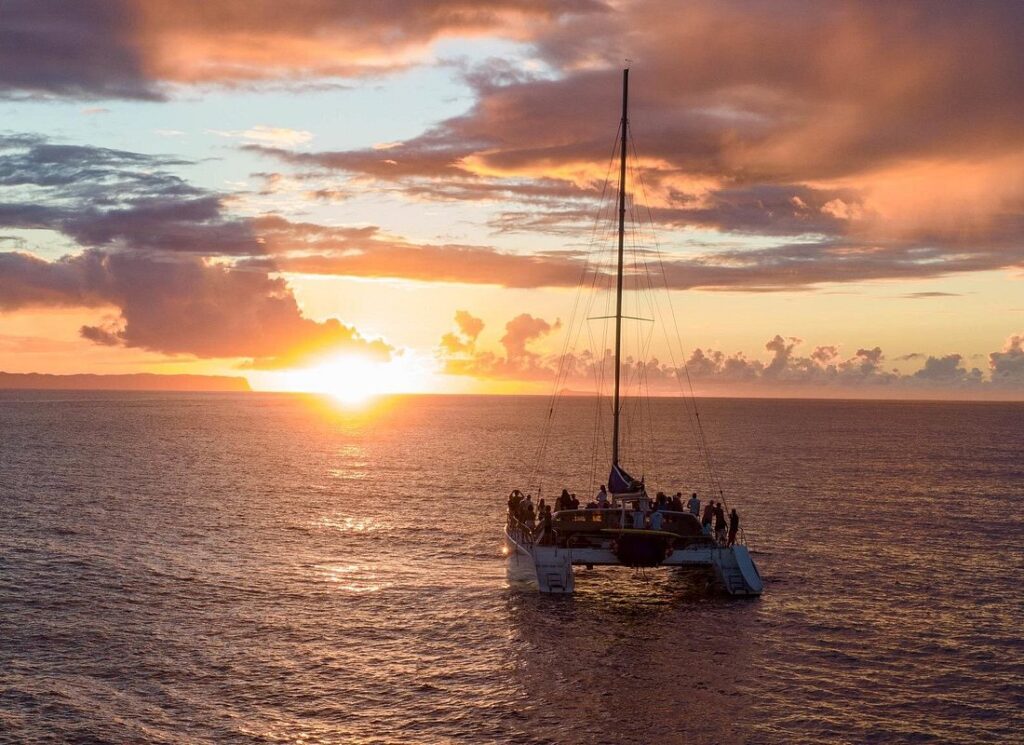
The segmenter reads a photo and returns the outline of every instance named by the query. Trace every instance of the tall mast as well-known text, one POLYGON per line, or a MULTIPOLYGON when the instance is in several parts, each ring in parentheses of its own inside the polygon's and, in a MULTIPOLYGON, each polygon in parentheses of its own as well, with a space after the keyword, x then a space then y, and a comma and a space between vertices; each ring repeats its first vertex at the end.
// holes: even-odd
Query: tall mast
POLYGON ((613 417, 612 462, 614 467, 619 464, 620 393, 622 300, 623 288, 624 248, 625 215, 626 209, 626 169, 628 114, 628 78, 629 68, 624 68, 623 73, 623 86, 622 107, 619 194, 618 255, 615 330, 615 363, 613 417))

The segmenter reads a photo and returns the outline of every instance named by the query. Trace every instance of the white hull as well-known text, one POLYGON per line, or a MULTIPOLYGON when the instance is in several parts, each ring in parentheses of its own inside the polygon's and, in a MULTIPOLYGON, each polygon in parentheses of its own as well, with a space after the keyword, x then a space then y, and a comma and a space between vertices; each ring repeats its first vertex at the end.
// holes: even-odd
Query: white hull
MULTIPOLYGON (((573 566, 623 566, 612 550, 600 548, 569 548, 536 545, 519 537, 519 541, 507 529, 505 534, 510 560, 533 571, 539 590, 549 594, 571 594, 574 590, 573 566)), ((712 567, 719 581, 727 593, 734 596, 757 596, 763 592, 763 581, 746 546, 737 545, 730 547, 691 548, 674 551, 659 564, 668 567, 700 566, 712 567)))

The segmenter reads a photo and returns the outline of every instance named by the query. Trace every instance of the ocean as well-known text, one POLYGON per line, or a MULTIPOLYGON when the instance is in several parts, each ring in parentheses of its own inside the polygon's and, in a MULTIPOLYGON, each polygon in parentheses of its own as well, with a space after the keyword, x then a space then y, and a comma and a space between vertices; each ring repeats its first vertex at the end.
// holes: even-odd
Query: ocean
MULTIPOLYGON (((700 401, 701 418, 728 504, 737 508, 767 589, 757 600, 724 598, 704 572, 578 568, 574 597, 544 597, 510 577, 501 536, 509 489, 588 492, 607 470, 592 427, 593 400, 566 398, 542 463, 535 459, 549 409, 545 397, 393 397, 353 410, 313 396, 262 394, 170 394, 0 391, 0 743, 709 743, 1022 742, 1024 721, 1024 404, 858 402, 715 399, 700 401)), ((653 488, 708 494, 690 432, 676 402, 653 400, 645 455, 625 454, 653 488)))

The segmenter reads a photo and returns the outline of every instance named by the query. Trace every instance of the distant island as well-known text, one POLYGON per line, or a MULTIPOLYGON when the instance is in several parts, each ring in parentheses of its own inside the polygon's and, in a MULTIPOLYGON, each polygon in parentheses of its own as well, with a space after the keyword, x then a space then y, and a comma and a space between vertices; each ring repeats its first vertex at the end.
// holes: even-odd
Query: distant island
POLYGON ((221 392, 246 392, 251 390, 248 381, 243 377, 203 375, 139 373, 133 374, 69 374, 65 375, 34 373, 12 373, 0 372, 0 389, 39 390, 101 390, 156 391, 221 392))

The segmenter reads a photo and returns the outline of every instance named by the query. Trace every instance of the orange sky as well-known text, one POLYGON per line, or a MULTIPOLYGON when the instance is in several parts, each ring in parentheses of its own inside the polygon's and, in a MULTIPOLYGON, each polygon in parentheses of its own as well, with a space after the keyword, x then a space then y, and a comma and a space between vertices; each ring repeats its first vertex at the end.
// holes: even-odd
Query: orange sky
POLYGON ((644 180, 643 194, 660 249, 681 338, 653 337, 645 351, 658 359, 643 374, 670 389, 684 360, 697 389, 711 394, 987 398, 1024 398, 1024 250, 1022 246, 1024 70, 1019 52, 1024 13, 1018 2, 936 3, 500 0, 485 6, 442 0, 372 4, 321 1, 216 3, 121 0, 108 5, 10 2, 0 34, 0 106, 10 126, 0 137, 0 369, 13 372, 183 372, 245 375, 259 389, 547 392, 566 349, 574 366, 567 387, 585 389, 609 366, 603 329, 576 333, 568 322, 614 142, 622 58, 633 59, 631 128, 640 156, 630 177, 644 180))

